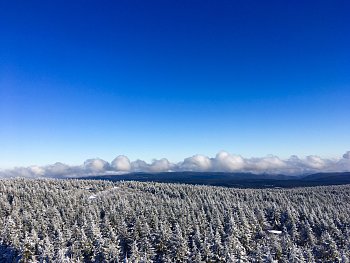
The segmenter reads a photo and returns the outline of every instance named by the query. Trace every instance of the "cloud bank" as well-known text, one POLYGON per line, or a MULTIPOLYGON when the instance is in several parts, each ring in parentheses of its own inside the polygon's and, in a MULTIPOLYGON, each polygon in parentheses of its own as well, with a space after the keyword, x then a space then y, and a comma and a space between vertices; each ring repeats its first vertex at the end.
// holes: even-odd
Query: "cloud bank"
POLYGON ((225 151, 220 151, 216 156, 211 158, 207 156, 198 154, 191 157, 186 158, 181 162, 177 163, 173 163, 165 158, 157 160, 154 160, 150 163, 140 160, 130 161, 128 157, 123 155, 118 156, 110 162, 97 158, 86 160, 82 165, 72 166, 58 162, 54 164, 45 166, 15 167, 17 168, 6 170, 0 170, 0 177, 5 178, 13 177, 46 178, 54 178, 77 177, 107 174, 112 174, 136 172, 177 172, 184 171, 207 172, 247 172, 259 174, 265 173, 274 174, 299 175, 320 172, 339 172, 350 171, 350 151, 346 152, 341 158, 333 159, 327 159, 312 155, 305 158, 300 158, 294 155, 287 159, 282 159, 273 155, 257 158, 245 158, 239 155, 229 153, 225 151))

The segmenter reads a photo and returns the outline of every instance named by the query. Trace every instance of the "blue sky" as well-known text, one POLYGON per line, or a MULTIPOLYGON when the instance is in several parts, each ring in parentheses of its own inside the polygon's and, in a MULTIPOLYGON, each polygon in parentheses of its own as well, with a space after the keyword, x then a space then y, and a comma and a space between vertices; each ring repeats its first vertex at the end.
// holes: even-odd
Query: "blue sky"
POLYGON ((198 153, 212 156, 223 150, 249 157, 274 154, 284 158, 294 154, 301 156, 315 154, 326 157, 339 157, 350 148, 350 123, 349 110, 350 88, 350 3, 345 1, 202 1, 29 1, 0 1, 0 168, 35 164, 42 165, 59 161, 71 164, 81 164, 86 158, 99 157, 110 161, 117 155, 124 154, 133 160, 139 158, 147 161, 164 157, 175 162, 198 153))

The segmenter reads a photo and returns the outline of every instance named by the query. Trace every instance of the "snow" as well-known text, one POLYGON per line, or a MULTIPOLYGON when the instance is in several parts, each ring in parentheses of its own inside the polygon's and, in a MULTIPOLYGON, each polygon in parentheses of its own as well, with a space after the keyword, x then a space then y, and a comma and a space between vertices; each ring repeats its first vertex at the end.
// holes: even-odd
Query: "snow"
POLYGON ((89 196, 88 200, 89 199, 96 199, 97 196, 93 194, 94 195, 89 196))
POLYGON ((269 233, 274 234, 278 234, 276 235, 282 234, 282 231, 276 230, 268 230, 269 233))

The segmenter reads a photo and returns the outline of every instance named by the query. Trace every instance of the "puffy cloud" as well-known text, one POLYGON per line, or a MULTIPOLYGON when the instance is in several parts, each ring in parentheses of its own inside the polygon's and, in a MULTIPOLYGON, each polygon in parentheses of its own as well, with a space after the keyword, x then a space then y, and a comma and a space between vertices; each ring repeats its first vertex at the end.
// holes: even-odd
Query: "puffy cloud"
POLYGON ((163 172, 172 171, 173 168, 175 168, 175 165, 171 163, 165 158, 158 160, 153 160, 152 164, 149 167, 149 171, 154 172, 163 172))
POLYGON ((131 163, 131 165, 132 171, 137 172, 145 172, 149 170, 149 163, 148 165, 145 161, 139 160, 137 160, 131 163))
POLYGON ((32 166, 30 167, 29 168, 29 169, 32 175, 33 174, 35 176, 43 176, 45 173, 44 169, 42 167, 36 166, 32 166))
POLYGON ((180 163, 180 166, 181 170, 188 171, 209 171, 212 167, 212 161, 209 157, 202 155, 198 154, 191 157, 185 159, 181 165, 180 163))
POLYGON ((338 161, 334 166, 333 169, 335 171, 350 171, 350 151, 347 151, 343 156, 343 158, 338 161))
POLYGON ((111 164, 111 167, 117 171, 130 171, 131 169, 131 164, 129 158, 123 155, 120 155, 113 160, 111 164))
POLYGON ((214 170, 220 171, 229 172, 244 170, 246 163, 244 159, 241 156, 237 155, 233 155, 225 151, 220 151, 216 156, 214 160, 214 170))
POLYGON ((158 160, 152 160, 154 161, 150 164, 146 163, 146 162, 141 160, 137 160, 131 163, 132 171, 137 172, 164 172, 173 171, 173 170, 176 166, 175 164, 171 163, 165 158, 158 160))
POLYGON ((270 155, 269 156, 262 158, 253 158, 248 161, 249 165, 248 164, 249 170, 256 171, 262 171, 275 173, 276 172, 278 173, 279 171, 288 167, 287 163, 276 156, 270 155))
POLYGON ((350 151, 347 151, 343 156, 344 159, 350 159, 350 151))
POLYGON ((181 171, 200 171, 231 172, 242 172, 263 173, 280 174, 297 175, 315 172, 337 172, 350 171, 350 151, 346 152, 342 158, 334 159, 327 159, 312 155, 305 158, 300 158, 294 155, 288 159, 283 160, 276 156, 271 155, 259 158, 243 158, 242 156, 229 153, 225 151, 221 151, 213 158, 198 154, 191 157, 185 158, 182 162, 175 164, 165 158, 157 160, 153 160, 150 164, 141 160, 137 160, 132 162, 125 156, 121 155, 116 157, 110 164, 106 161, 99 158, 91 159, 86 160, 82 165, 73 166, 61 163, 56 163, 51 165, 43 166, 18 167, 7 170, 0 170, 0 177, 27 177, 31 178, 44 177, 77 177, 104 174, 115 174, 121 172, 158 172, 181 171))
POLYGON ((46 173, 55 174, 67 174, 71 171, 71 167, 65 164, 58 162, 52 165, 47 166, 45 170, 46 170, 46 173))
POLYGON ((89 172, 102 172, 108 170, 110 166, 109 167, 109 163, 99 158, 94 158, 96 159, 89 159, 85 161, 83 167, 89 172))
POLYGON ((15 168, 10 170, 0 171, 0 177, 16 177, 18 176, 30 178, 36 178, 41 177, 45 175, 45 171, 42 167, 36 166, 31 166, 29 167, 15 167, 15 168))
POLYGON ((321 169, 325 167, 326 163, 327 162, 318 156, 311 155, 313 156, 307 156, 305 162, 304 162, 306 166, 312 168, 317 169, 321 169))

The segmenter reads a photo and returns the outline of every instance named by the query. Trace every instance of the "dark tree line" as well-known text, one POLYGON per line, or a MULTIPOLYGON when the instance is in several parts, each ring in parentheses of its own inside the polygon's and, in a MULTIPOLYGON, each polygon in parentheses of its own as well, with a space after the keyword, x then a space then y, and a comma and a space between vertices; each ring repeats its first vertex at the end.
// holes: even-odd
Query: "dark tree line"
POLYGON ((0 180, 0 261, 9 262, 349 262, 350 254, 350 186, 336 186, 290 189, 232 189, 216 187, 134 182, 118 182, 78 180, 37 180, 15 179, 13 180, 0 180))

